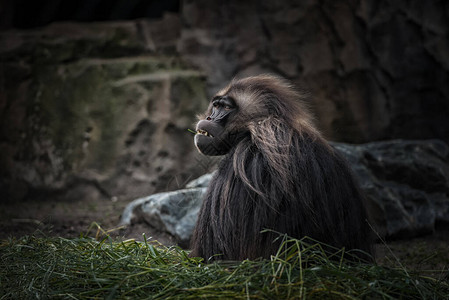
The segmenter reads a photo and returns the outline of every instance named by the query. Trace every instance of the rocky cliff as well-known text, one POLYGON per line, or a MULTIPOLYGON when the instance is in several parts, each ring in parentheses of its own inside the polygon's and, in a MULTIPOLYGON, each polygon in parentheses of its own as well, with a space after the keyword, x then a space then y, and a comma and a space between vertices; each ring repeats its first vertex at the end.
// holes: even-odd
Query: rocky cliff
POLYGON ((373 0, 319 1, 274 1, 242 1, 234 0, 221 2, 202 0, 185 0, 182 12, 184 23, 179 51, 207 72, 210 91, 214 91, 233 76, 251 75, 263 72, 272 72, 281 74, 312 93, 313 99, 311 105, 315 110, 320 128, 332 140, 358 142, 396 138, 420 139, 425 138, 439 138, 449 141, 449 35, 449 11, 446 3, 439 1, 377 1, 373 0))
POLYGON ((74 200, 85 197, 93 199, 100 197, 115 199, 119 197, 134 197, 158 191, 179 188, 186 181, 205 172, 208 168, 197 164, 197 153, 192 142, 192 134, 187 130, 194 125, 196 114, 207 106, 204 74, 188 65, 174 50, 176 37, 179 33, 179 19, 168 16, 164 20, 153 22, 142 21, 118 23, 78 24, 68 23, 56 24, 40 29, 28 31, 10 31, 1 33, 0 64, 1 83, 0 110, 1 116, 0 147, 1 191, 3 199, 10 200, 51 196, 74 200))

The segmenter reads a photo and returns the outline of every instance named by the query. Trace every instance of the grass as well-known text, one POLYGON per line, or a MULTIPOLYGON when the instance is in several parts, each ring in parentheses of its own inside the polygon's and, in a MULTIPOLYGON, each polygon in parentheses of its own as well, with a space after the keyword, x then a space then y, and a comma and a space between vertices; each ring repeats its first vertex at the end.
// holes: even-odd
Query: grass
POLYGON ((59 237, 49 237, 37 234, 21 238, 2 241, 0 247, 0 299, 196 299, 200 298, 211 299, 449 299, 449 281, 447 277, 438 279, 413 273, 402 267, 390 268, 355 260, 342 249, 324 250, 323 245, 306 238, 299 241, 282 235, 283 242, 277 254, 269 260, 205 263, 198 258, 189 258, 187 252, 177 247, 166 247, 153 242, 139 242, 134 240, 118 241, 98 232, 96 238, 83 236, 75 239, 67 239, 59 237))

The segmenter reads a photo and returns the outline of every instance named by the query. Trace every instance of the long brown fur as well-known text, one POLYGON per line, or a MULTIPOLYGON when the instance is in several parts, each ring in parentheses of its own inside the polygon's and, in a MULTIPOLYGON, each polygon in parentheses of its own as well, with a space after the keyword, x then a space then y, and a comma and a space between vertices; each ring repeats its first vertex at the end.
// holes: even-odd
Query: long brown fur
POLYGON ((233 81, 216 95, 232 97, 236 102, 239 110, 236 117, 226 127, 230 133, 245 133, 236 145, 232 145, 231 149, 221 162, 217 172, 210 184, 201 209, 192 239, 192 256, 200 256, 206 259, 235 260, 252 259, 260 257, 266 258, 275 253, 279 245, 274 232, 261 232, 266 229, 288 234, 293 237, 300 238, 307 236, 333 246, 351 249, 360 249, 371 254, 371 242, 362 195, 347 163, 324 139, 313 124, 313 119, 304 103, 305 96, 294 89, 285 81, 277 77, 264 75, 233 81))

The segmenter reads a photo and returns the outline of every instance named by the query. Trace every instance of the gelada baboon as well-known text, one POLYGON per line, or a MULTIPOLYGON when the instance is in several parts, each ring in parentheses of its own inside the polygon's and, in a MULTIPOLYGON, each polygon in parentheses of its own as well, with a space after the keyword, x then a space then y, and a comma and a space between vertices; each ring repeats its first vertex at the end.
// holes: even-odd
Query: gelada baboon
POLYGON ((277 251, 280 242, 273 242, 278 235, 274 231, 287 234, 298 239, 307 236, 338 248, 357 249, 370 253, 369 229, 361 194, 346 162, 323 138, 312 123, 312 119, 303 101, 304 95, 296 91, 284 80, 274 76, 265 75, 234 80, 213 98, 205 114, 197 124, 194 142, 199 151, 206 155, 225 155, 219 165, 218 169, 209 186, 200 211, 191 244, 191 256, 199 256, 207 260, 235 260, 268 258, 277 251))

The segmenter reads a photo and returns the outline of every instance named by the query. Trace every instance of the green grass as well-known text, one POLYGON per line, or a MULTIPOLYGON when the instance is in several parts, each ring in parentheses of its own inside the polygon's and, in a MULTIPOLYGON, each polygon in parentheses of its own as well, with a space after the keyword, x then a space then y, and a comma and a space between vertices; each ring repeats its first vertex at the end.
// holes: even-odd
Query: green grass
POLYGON ((72 239, 41 236, 37 234, 17 239, 2 240, 0 247, 0 299, 184 299, 407 299, 449 299, 449 279, 438 279, 414 274, 403 268, 388 268, 374 264, 346 259, 351 256, 342 250, 324 251, 322 245, 310 239, 297 240, 282 236, 283 242, 277 254, 269 260, 263 260, 206 264, 197 258, 189 258, 187 252, 177 247, 167 247, 154 243, 131 240, 117 241, 108 236, 95 238, 83 237, 72 239))

